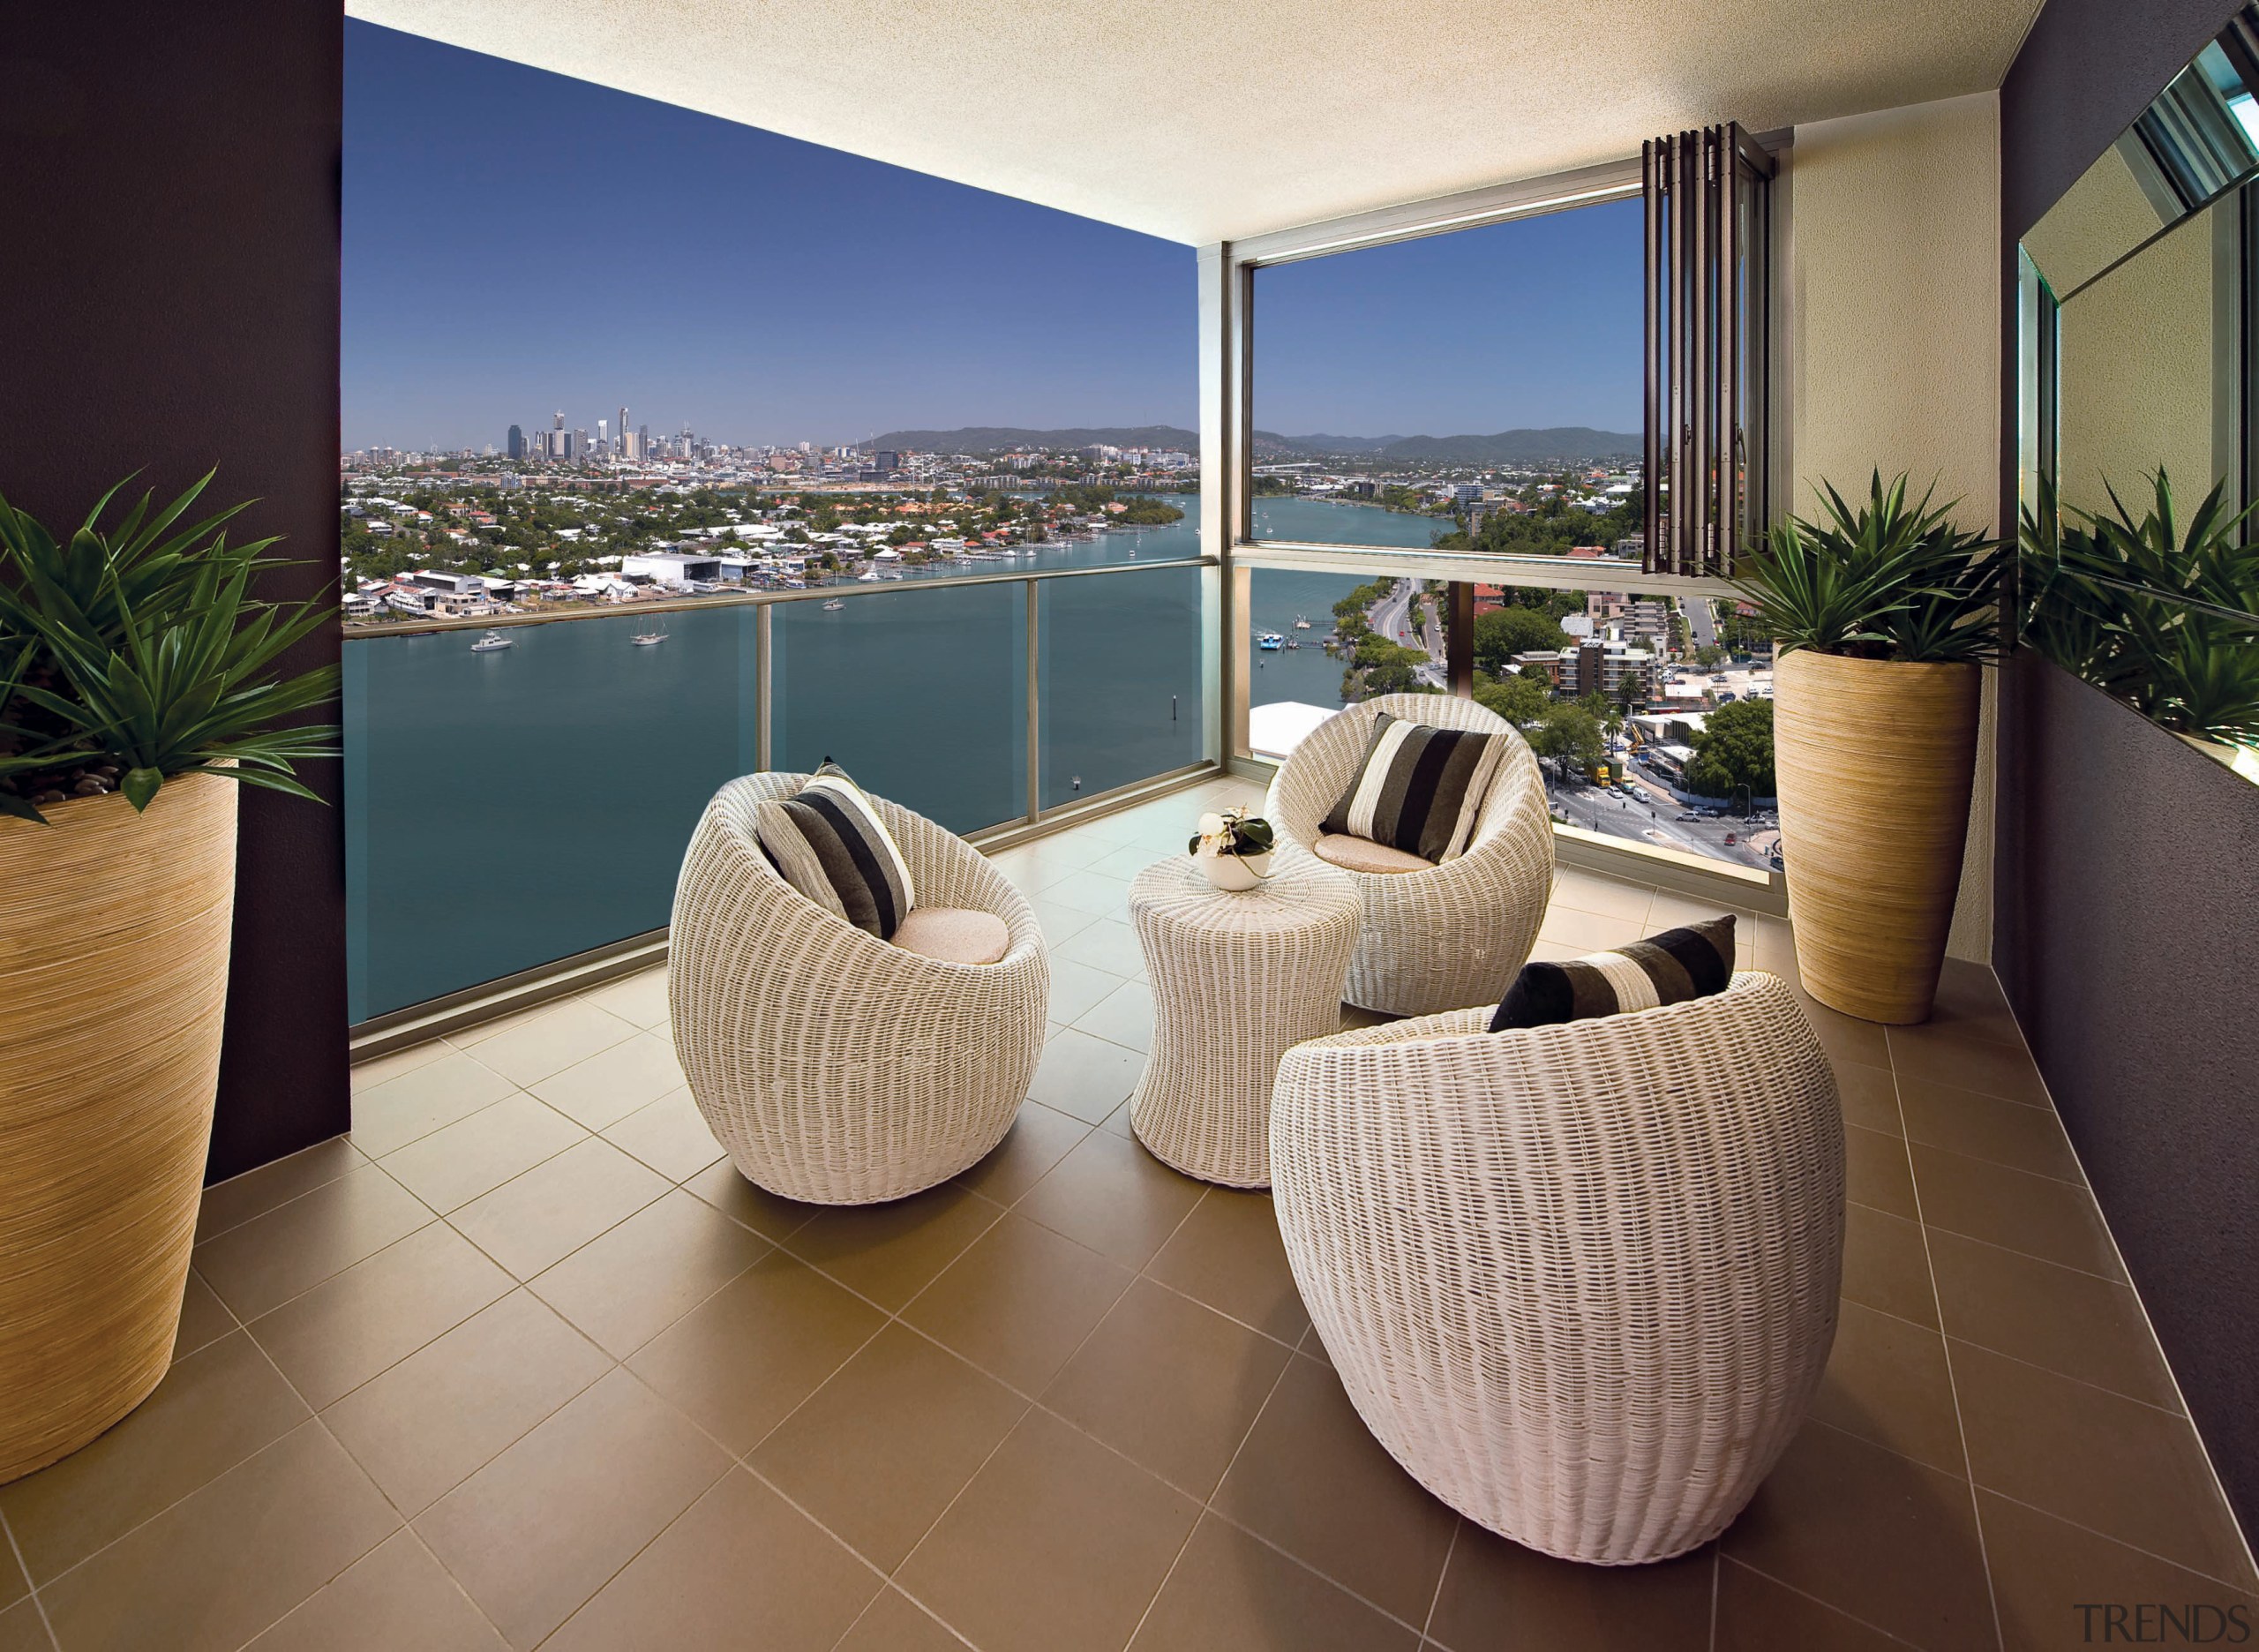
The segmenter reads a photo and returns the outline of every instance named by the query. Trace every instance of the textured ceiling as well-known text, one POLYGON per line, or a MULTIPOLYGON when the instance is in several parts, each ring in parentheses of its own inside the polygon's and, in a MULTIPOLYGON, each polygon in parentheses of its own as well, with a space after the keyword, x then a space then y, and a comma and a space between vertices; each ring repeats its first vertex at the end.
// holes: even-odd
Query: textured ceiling
POLYGON ((1996 87, 2037 9, 2038 0, 348 0, 357 18, 1181 241, 1199 244, 1624 155, 1648 134, 1730 117, 1753 131, 1996 87))

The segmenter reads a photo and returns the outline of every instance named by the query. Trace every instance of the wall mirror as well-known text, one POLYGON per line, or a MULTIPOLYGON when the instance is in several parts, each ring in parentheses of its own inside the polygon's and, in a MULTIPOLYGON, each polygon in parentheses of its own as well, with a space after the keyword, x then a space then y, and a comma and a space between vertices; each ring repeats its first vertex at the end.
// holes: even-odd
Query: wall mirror
POLYGON ((2020 604, 2023 642, 2259 783, 2259 9, 2246 6, 2031 229, 2023 243, 2024 463, 2020 604))

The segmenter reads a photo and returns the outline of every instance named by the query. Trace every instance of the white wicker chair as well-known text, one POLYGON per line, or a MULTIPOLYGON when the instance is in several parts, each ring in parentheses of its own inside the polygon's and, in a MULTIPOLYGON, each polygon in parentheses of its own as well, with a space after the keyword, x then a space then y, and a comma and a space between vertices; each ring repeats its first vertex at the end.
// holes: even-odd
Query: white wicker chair
POLYGON ((882 798, 872 800, 904 854, 920 905, 973 908, 1002 917, 1010 932, 1008 954, 994 965, 953 965, 913 954, 854 927, 797 894, 771 869, 752 834, 753 805, 796 792, 807 776, 763 772, 729 783, 711 800, 691 839, 676 890, 669 955, 669 988, 675 1048, 700 1111, 740 1173, 767 1190, 815 1204, 864 1204, 900 1198, 942 1182, 984 1157, 1010 1129, 1039 1056, 1046 1027, 1049 970, 1045 942, 1027 902, 978 851, 933 822, 882 798))
POLYGON ((1271 1114, 1271 1164, 1277 1219, 1302 1298, 1354 1405, 1377 1438, 1415 1479, 1467 1517, 1523 1545, 1574 1561, 1627 1565, 1670 1558, 1716 1536, 1745 1506, 1802 1423, 1835 1333, 1844 1215, 1843 1134, 1834 1072, 1788 987, 1770 974, 1739 973, 1724 994, 1644 1012, 1494 1035, 1483 1031, 1490 1010, 1475 1009, 1303 1042, 1282 1062, 1271 1114))
POLYGON ((1511 735, 1512 747, 1483 800, 1475 832, 1463 855, 1429 870, 1384 874, 1348 872, 1362 899, 1362 925, 1345 987, 1347 1002, 1376 1011, 1415 1017, 1500 999, 1529 955, 1550 897, 1554 845, 1546 796, 1535 756, 1512 725, 1472 701, 1443 695, 1388 695, 1347 708, 1310 732, 1276 774, 1266 799, 1265 815, 1296 852, 1309 852, 1325 818, 1348 784, 1368 744, 1375 713, 1382 711, 1432 726, 1511 735))

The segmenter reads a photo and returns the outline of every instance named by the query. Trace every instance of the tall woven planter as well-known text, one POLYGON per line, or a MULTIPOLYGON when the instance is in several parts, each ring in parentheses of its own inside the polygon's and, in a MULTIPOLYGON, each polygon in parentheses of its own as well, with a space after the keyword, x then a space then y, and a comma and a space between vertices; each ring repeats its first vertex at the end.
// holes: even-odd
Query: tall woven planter
POLYGON ((48 807, 49 826, 0 817, 0 1483, 18 1478, 79 1449, 133 1409, 165 1375, 176 1337, 207 1150, 218 1068, 233 902, 237 791, 233 781, 191 775, 167 783, 142 815, 116 793, 48 807))
POLYGON ((1899 1025, 1923 1022, 1930 1014, 1957 893, 1968 824, 1978 724, 1980 667, 1971 664, 1877 662, 1798 650, 1780 656, 1775 667, 1775 745, 1783 857, 1799 974, 1806 992, 1824 1004, 1865 1020, 1899 1025))

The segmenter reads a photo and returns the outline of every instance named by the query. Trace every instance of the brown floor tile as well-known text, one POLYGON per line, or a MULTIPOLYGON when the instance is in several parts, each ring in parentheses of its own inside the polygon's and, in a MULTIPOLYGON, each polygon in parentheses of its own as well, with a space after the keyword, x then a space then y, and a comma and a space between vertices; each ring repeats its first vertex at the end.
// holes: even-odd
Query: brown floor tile
POLYGON ((85 1448, 43 1470, 0 1488, 0 1505, 34 1582, 45 1582, 302 1424, 311 1414, 246 1333, 236 1331, 175 1363, 147 1401, 85 1448))
POLYGON ((1950 1345, 1974 1475, 1978 1484, 2207 1575, 2247 1585, 2251 1580, 2241 1544, 2214 1485, 2195 1432, 2186 1418, 1956 1340, 1950 1345))
POLYGON ((664 1030, 636 1035, 600 1051, 528 1086, 542 1100, 589 1130, 602 1130, 686 1084, 669 1034, 664 1030))
POLYGON ((1644 925, 1654 905, 1655 891, 1650 887, 1571 868, 1560 868, 1556 871, 1549 912, 1563 907, 1631 923, 1644 925))
POLYGON ((30 1593, 30 1585, 16 1557, 12 1544, 0 1536, 0 1607, 9 1606, 24 1598, 30 1593))
POLYGON ((192 1267, 186 1280, 180 1320, 174 1349, 175 1360, 202 1348, 236 1327, 238 1322, 192 1267))
POLYGON ((1165 1480, 1204 1501, 1212 1492, 1291 1355, 1287 1348, 1151 1281, 1138 1280, 1041 1395, 1045 1404, 1165 1480))
POLYGON ((1820 1423, 1808 1422, 1738 1521, 1720 1539, 1722 1551, 1797 1590, 1933 1652, 1980 1652, 1995 1645, 1992 1610, 1969 1483, 1820 1423))
POLYGON ((199 1243, 355 1170, 368 1162, 347 1138, 339 1136, 203 1190, 195 1238, 199 1243))
POLYGON ((2023 1048, 2022 1035, 1996 976, 1988 966, 1970 960, 1949 957, 1944 960, 1931 1016, 1925 1028, 1951 1037, 1982 1040, 2023 1048))
POLYGON ((2132 1287, 1942 1231, 1935 1231, 1929 1239, 1946 1330, 1958 1339, 2170 1410, 2180 1411, 2180 1401, 2132 1287))
POLYGON ((1856 1204, 1848 1206, 1842 1289, 1844 1299, 1934 1328, 1938 1323, 1936 1298, 1924 1231, 1918 1223, 1856 1204))
POLYGON ((246 1323, 432 1221, 433 1213, 382 1170, 371 1165, 356 1170, 214 1237, 195 1250, 195 1266, 230 1310, 246 1323))
POLYGON ((592 1004, 569 998, 476 1045, 477 1059, 521 1086, 532 1086, 589 1058, 641 1034, 634 1025, 592 1004))
POLYGON ((2123 1280, 2123 1273, 2096 1203, 2087 1189, 1918 1144, 1910 1148, 1925 1224, 1933 1230, 1943 1229, 2110 1279, 2123 1280))
POLYGON ((904 1318, 981 1368, 1031 1395, 1040 1392, 1124 1292, 1134 1277, 1130 1270, 1014 1213, 1006 1215, 902 1313, 904 1318))
POLYGON ((388 1154, 379 1161, 387 1172, 437 1212, 449 1213, 586 1138, 587 1131, 558 1112, 520 1091, 388 1154))
POLYGON ((647 1029, 663 1029, 670 1020, 666 969, 664 965, 638 972, 582 992, 579 996, 585 1002, 647 1029))
MULTIPOLYGON (((1644 918, 1619 919, 1564 905, 1557 898, 1543 918, 1540 934, 1543 940, 1575 949, 1580 955, 1616 948, 1642 937, 1647 933, 1644 918)), ((1640 890, 1649 900, 1653 891, 1640 890)))
POLYGON ((726 1157, 687 1180, 683 1187, 764 1238, 779 1243, 808 1220, 821 1207, 784 1198, 749 1182, 726 1157))
POLYGON ((870 1305, 787 1254, 773 1251, 644 1345, 628 1363, 639 1377, 736 1454, 747 1453, 880 1329, 885 1318, 870 1305))
POLYGON ((1150 987, 1144 982, 1131 981, 1122 985, 1073 1022, 1074 1028, 1142 1053, 1150 1051, 1154 1021, 1153 995, 1150 987))
POLYGON ((1202 1196, 1205 1185, 1168 1168, 1137 1145, 1103 1130, 1091 1132, 1015 1206, 1017 1213, 1134 1269, 1144 1266, 1170 1237, 1202 1196))
POLYGON ((531 1289, 613 1357, 621 1359, 771 1251, 772 1246, 679 1188, 622 1221, 531 1280, 531 1289))
POLYGON ((1415 1624, 1425 1620, 1458 1517, 1413 1481, 1367 1430, 1331 1370, 1298 1358, 1289 1362, 1280 1382, 1211 1504, 1216 1510, 1393 1615, 1415 1624))
POLYGON ((1610 1652, 1635 1648, 1641 1652, 1708 1652, 1714 1556, 1709 1546, 1672 1561, 1633 1567, 1599 1567, 1572 1564, 1519 1546, 1469 1521, 1459 1528, 1428 1631, 1431 1640, 1454 1652, 1610 1652))
POLYGON ((1897 1136, 1847 1124, 1845 1130, 1847 1196, 1850 1201, 1911 1220, 1918 1215, 1906 1143, 1897 1136))
POLYGON ((308 1422, 43 1588, 41 1597, 60 1645, 115 1652, 229 1652, 298 1605, 398 1528, 398 1515, 319 1423, 308 1422))
POLYGON ((412 1532, 402 1530, 389 1538, 257 1639, 244 1652, 501 1652, 506 1643, 412 1532))
POLYGON ((2083 1186, 2085 1178, 2068 1138, 2051 1108, 2036 1107, 1924 1080, 1907 1079, 1902 1086, 1907 1133, 1910 1140, 2083 1186))
POLYGON ((1721 1560, 1718 1573, 1715 1652, 1901 1652, 1907 1644, 1727 1558, 1721 1560))
POLYGON ((905 1596, 889 1587, 876 1596, 848 1634, 839 1643, 834 1652, 964 1652, 965 1643, 905 1596))
POLYGON ((1032 1189, 1090 1131, 1090 1124, 1032 1100, 1024 1104, 1005 1139, 978 1164, 957 1178, 958 1183, 1008 1206, 1032 1189))
POLYGON ((378 1085, 356 1089, 352 1097, 353 1146, 371 1158, 383 1156, 438 1129, 470 1115, 511 1093, 514 1087, 509 1079, 469 1055, 451 1048, 437 1059, 378 1085))
POLYGON ((1943 1337, 1937 1332, 1855 1303, 1843 1303, 1832 1355, 1810 1413, 1812 1417, 1949 1474, 1964 1477, 1967 1471, 1943 1337))
POLYGON ((1296 1344, 1297 1353, 1331 1369, 1332 1363, 1330 1355, 1314 1325, 1296 1344))
POLYGON ((986 1652, 1114 1652, 1128 1641, 1199 1515, 1198 1505, 1051 1415, 1034 1410, 1022 1421, 901 1567, 898 1584, 986 1652))
POLYGON ((883 1579, 743 1469, 732 1469, 659 1536, 544 1644, 548 1652, 616 1652, 629 1647, 699 1648, 740 1647, 768 1652, 829 1652, 883 1583, 883 1579))
POLYGON ((1904 1078, 1950 1085, 2035 1106, 2050 1107, 2048 1096, 2032 1060, 2020 1044, 2009 1045, 1991 1039, 1963 1037, 1940 1027, 1891 1027, 1888 1032, 1893 1068, 1904 1078))
POLYGON ((1891 1136, 1903 1136, 1904 1129, 1900 1112, 1896 1079, 1888 1069, 1839 1061, 1832 1063, 1837 1079, 1845 1123, 1891 1136))
POLYGON ((529 1648, 557 1627, 722 1475, 728 1464, 718 1449, 624 1371, 614 1371, 571 1401, 417 1519, 417 1530, 514 1647, 529 1648))
POLYGON ((1800 990, 1796 996, 1821 1045, 1834 1061, 1887 1067, 1891 1064, 1887 1033, 1881 1025, 1861 1020, 1822 1005, 1800 990))
POLYGON ((0 1610, 0 1652, 53 1652, 53 1644, 45 1621, 36 1603, 28 1599, 24 1599, 14 1605, 0 1610))
POLYGON ((750 1466, 867 1558, 889 1570, 898 1565, 1024 1412, 1026 1402, 964 1363, 903 1326, 889 1326, 834 1375, 754 1452, 750 1466))
POLYGON ((512 1290, 510 1277, 448 1226, 435 1221, 251 1323, 251 1333, 311 1407, 326 1406, 512 1290))
POLYGON ((1148 1275, 1261 1332, 1291 1344, 1299 1340, 1310 1323, 1285 1255, 1270 1194, 1210 1187, 1200 1204, 1146 1269, 1148 1275))
POLYGON ((1142 1074, 1145 1060, 1140 1053, 1068 1026, 1047 1041, 1030 1087, 1029 1098, 1089 1123, 1098 1123, 1131 1094, 1142 1074))
POLYGON ((1420 1643, 1416 1631, 1373 1610, 1303 1566, 1212 1514, 1205 1514, 1131 1644, 1134 1652, 1409 1652, 1420 1643))
POLYGON ((603 1132, 606 1138, 672 1181, 682 1183, 724 1156, 687 1086, 672 1092, 630 1115, 603 1132))
POLYGON ((529 1280, 669 1190, 667 1181, 599 1138, 580 1143, 454 1213, 451 1223, 521 1280, 529 1280))
POLYGON ((418 1513, 604 1374, 611 1362, 530 1293, 520 1288, 328 1408, 323 1419, 395 1505, 409 1513, 418 1513))
POLYGON ((2053 1652, 2059 1648, 2110 1643, 2186 1645, 2236 1643, 2228 1613, 2240 1606, 2245 1625, 2259 1625, 2259 1599, 1985 1491, 1980 1491, 1978 1499, 2006 1652, 2053 1652), (2181 1615, 2179 1622, 2167 1626, 2158 1615, 2164 1606, 2181 1615), (2125 1616, 2114 1628, 2106 1613, 2115 1604, 2125 1616), (2132 1615, 2146 1603, 2146 1622, 2132 1615))
POLYGON ((1002 1213, 1002 1207, 953 1182, 907 1198, 883 1205, 818 1207, 792 1235, 786 1249, 889 1311, 897 1311, 990 1228, 1002 1213))

